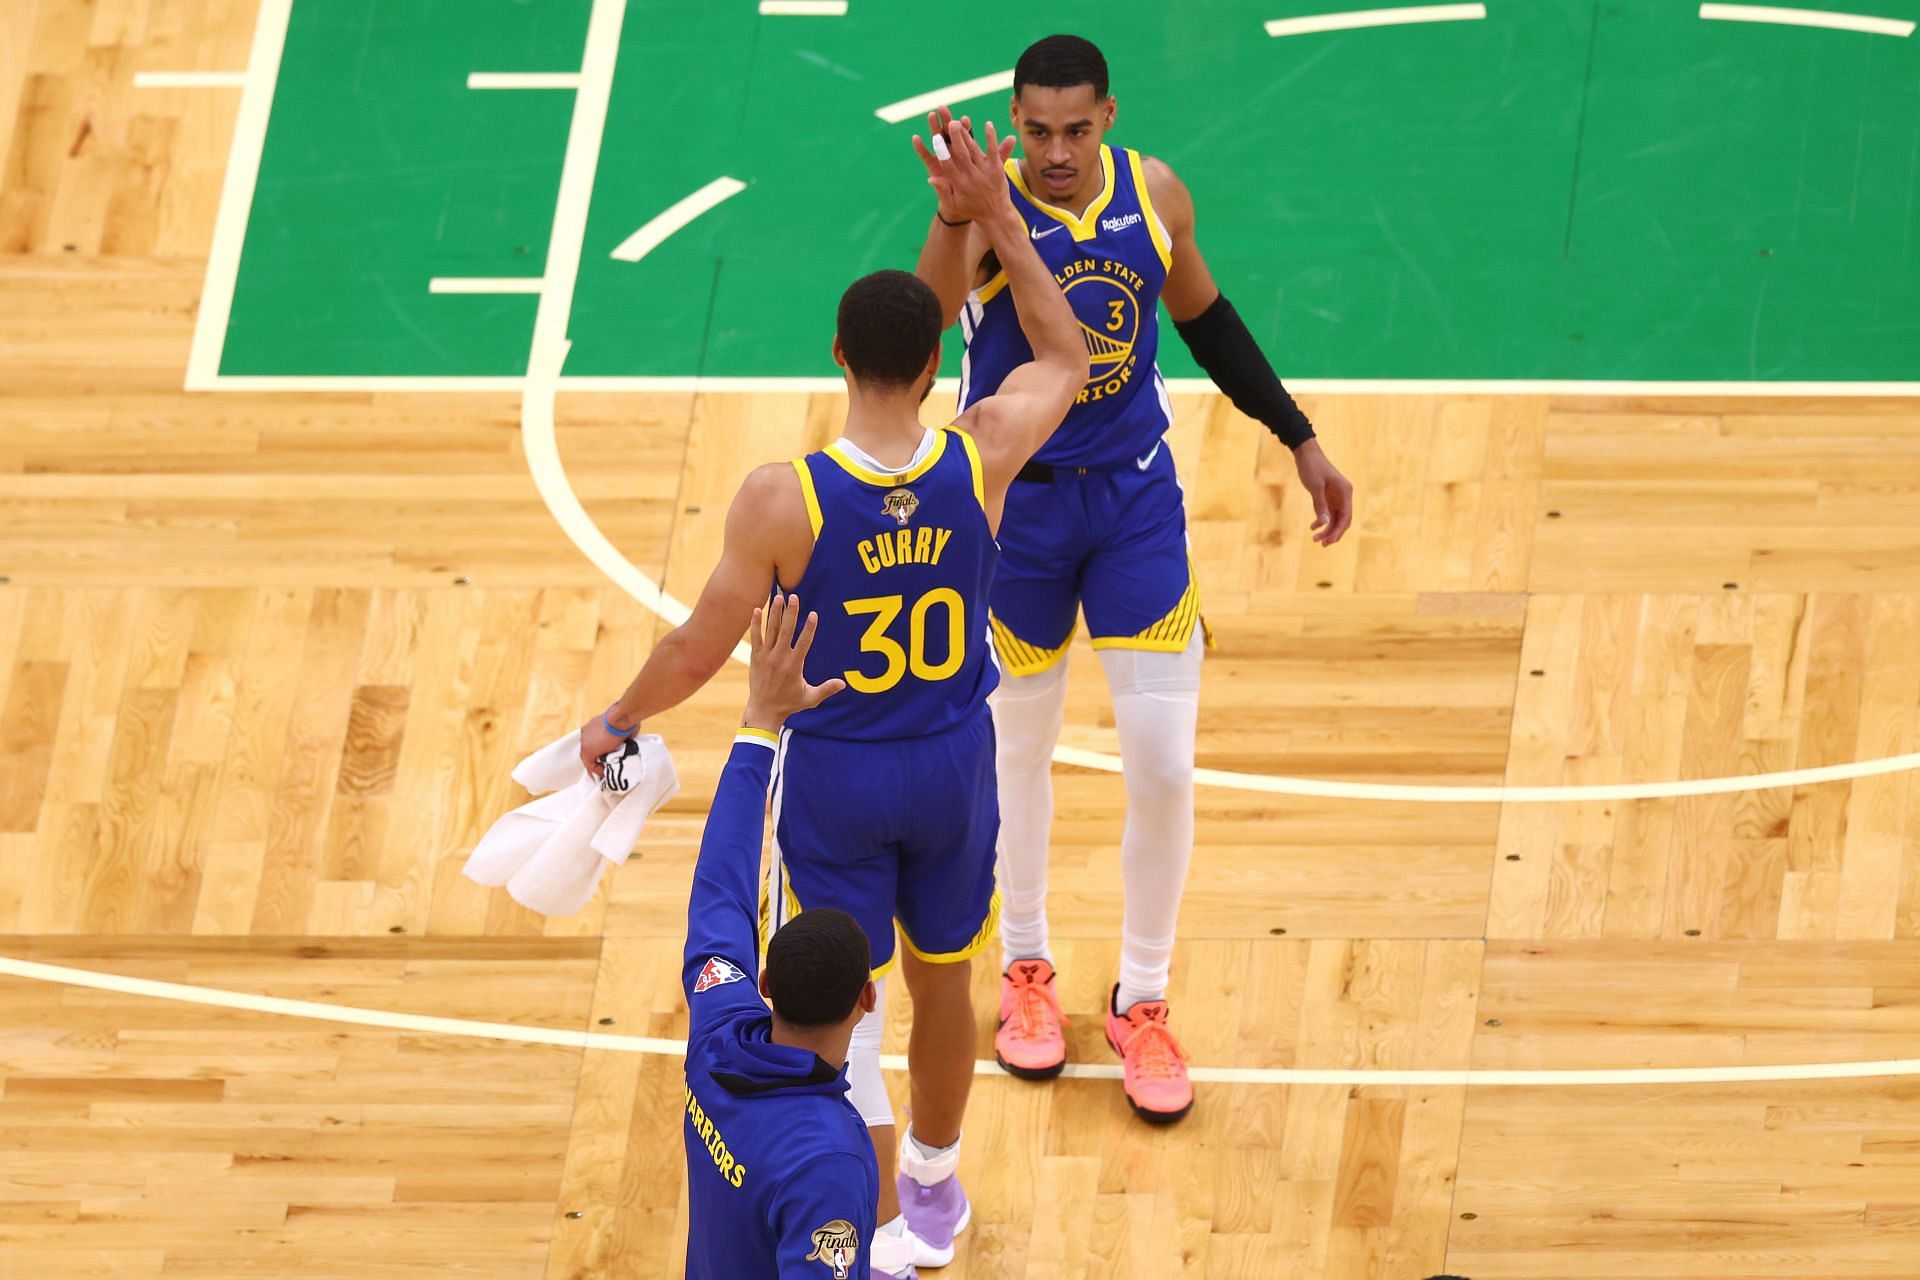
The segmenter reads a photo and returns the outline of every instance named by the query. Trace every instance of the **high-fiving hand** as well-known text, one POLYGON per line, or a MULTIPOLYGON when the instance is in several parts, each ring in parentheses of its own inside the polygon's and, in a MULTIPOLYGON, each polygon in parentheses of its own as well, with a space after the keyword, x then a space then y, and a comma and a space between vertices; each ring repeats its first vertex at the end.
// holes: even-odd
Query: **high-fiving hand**
POLYGON ((942 216, 951 221, 978 220, 1014 214, 1004 170, 1006 160, 1012 156, 1015 139, 999 139, 993 122, 987 122, 985 150, 974 139, 969 116, 954 120, 944 106, 928 116, 931 136, 944 136, 949 158, 942 160, 919 135, 913 135, 913 146, 926 168, 929 184, 935 188, 942 216))
POLYGON ((748 698, 742 724, 748 727, 777 731, 788 715, 811 708, 847 687, 844 681, 835 677, 819 685, 808 684, 803 666, 817 630, 818 614, 808 613, 796 641, 795 632, 800 613, 799 597, 776 593, 767 606, 755 609, 748 633, 751 655, 748 698))
MULTIPOLYGON (((948 206, 938 184, 934 180, 940 174, 938 157, 918 135, 911 138, 916 151, 927 168, 929 185, 934 185, 939 198, 938 209, 941 216, 949 222, 960 222, 965 220, 961 214, 948 206)), ((928 140, 937 135, 944 138, 954 119, 948 107, 942 105, 927 114, 928 140)), ((962 116, 959 121, 962 128, 971 133, 971 116, 962 116)))

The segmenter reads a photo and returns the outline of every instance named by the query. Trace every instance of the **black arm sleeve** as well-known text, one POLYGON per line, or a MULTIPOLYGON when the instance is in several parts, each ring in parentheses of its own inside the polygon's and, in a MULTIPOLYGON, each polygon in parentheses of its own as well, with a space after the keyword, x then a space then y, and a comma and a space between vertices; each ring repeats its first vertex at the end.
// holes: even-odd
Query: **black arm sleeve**
POLYGON ((1231 303, 1222 293, 1198 316, 1184 322, 1175 321, 1175 328, 1201 367, 1241 412, 1262 423, 1292 450, 1315 436, 1313 427, 1282 384, 1231 303))

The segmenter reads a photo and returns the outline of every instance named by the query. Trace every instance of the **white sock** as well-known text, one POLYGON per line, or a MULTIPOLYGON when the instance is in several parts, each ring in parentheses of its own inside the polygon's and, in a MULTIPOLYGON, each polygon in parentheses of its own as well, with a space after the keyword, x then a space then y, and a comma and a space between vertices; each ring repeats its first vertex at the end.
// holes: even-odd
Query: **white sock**
POLYGON ((1138 1001, 1165 999, 1179 907, 1194 844, 1193 777, 1203 635, 1197 625, 1191 645, 1179 655, 1113 648, 1100 651, 1112 693, 1128 801, 1121 848, 1124 896, 1118 1005, 1122 1012, 1138 1001))
POLYGON ((1053 812, 1051 756, 1061 728, 1067 684, 1067 661, 1064 657, 1049 670, 1030 676, 1006 676, 991 698, 997 745, 996 760, 1000 814, 998 881, 1002 899, 1000 923, 1003 970, 1015 959, 1043 958, 1052 963, 1046 915, 1048 841, 1053 812))
POLYGON ((898 1158, 899 1170, 921 1186, 933 1187, 958 1172, 960 1141, 958 1137, 950 1146, 936 1148, 927 1146, 919 1141, 909 1125, 898 1158))

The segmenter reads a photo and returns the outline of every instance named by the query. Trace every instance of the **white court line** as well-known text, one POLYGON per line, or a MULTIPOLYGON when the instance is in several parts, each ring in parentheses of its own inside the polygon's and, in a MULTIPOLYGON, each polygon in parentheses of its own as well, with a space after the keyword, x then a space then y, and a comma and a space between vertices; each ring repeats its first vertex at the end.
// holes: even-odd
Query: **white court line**
POLYGON ((611 252, 610 258, 630 263, 638 262, 667 238, 719 204, 746 189, 747 183, 722 175, 671 205, 639 228, 611 252))
POLYGON ((358 1008, 171 983, 0 957, 0 972, 20 978, 180 1002, 325 1021, 447 1035, 569 1047, 613 1048, 619 1051, 684 1054, 685 1041, 576 1032, 358 1008))
MULTIPOLYGON (((1314 797, 1428 803, 1551 803, 1693 796, 1792 787, 1920 769, 1920 752, 1878 759, 1755 775, 1613 784, 1518 786, 1463 786, 1356 783, 1250 774, 1203 768, 1195 770, 1196 784, 1238 790, 1314 797)), ((677 627, 691 615, 688 606, 671 596, 620 552, 586 514, 567 478, 555 439, 554 402, 568 343, 537 345, 522 398, 522 447, 539 493, 564 533, 591 562, 641 604, 677 627)), ((1056 746, 1052 759, 1063 764, 1113 773, 1124 771, 1120 756, 1067 746, 1056 746)), ((730 654, 734 661, 747 664, 750 654, 743 640, 730 654)))
POLYGON ((1282 37, 1349 29, 1408 24, 1484 19, 1487 11, 1482 3, 1450 4, 1327 13, 1266 21, 1264 27, 1269 37, 1282 37))
MULTIPOLYGON (((1242 790, 1322 798, 1439 803, 1551 803, 1668 798, 1722 794, 1806 786, 1920 769, 1920 752, 1870 760, 1760 774, 1653 782, 1577 785, 1526 785, 1444 786, 1361 783, 1255 775, 1200 768, 1195 771, 1195 783, 1242 790)), ((1054 752, 1056 762, 1106 772, 1121 772, 1118 756, 1061 745, 1054 752)))
MULTIPOLYGON (((1287 379, 1288 390, 1304 395, 1538 395, 1568 397, 1781 398, 1920 398, 1920 382, 1671 382, 1498 380, 1287 379)), ((525 380, 521 374, 467 376, 411 375, 222 375, 210 389, 238 392, 491 392, 522 389, 525 380)), ((559 380, 562 390, 592 392, 819 393, 844 391, 844 380, 838 377, 675 376, 633 375, 564 375, 559 380)), ((1214 383, 1205 378, 1166 378, 1171 395, 1215 392, 1214 383)), ((957 379, 939 379, 934 390, 950 396, 957 391, 957 379)))
POLYGON ((940 105, 950 105, 992 92, 1012 89, 1014 72, 1011 68, 929 91, 876 109, 875 115, 889 123, 898 123, 922 114, 940 105))
POLYGON ((429 280, 429 292, 433 294, 532 294, 541 292, 545 283, 543 277, 511 277, 501 278, 479 277, 436 277, 429 280))
POLYGON ((576 90, 581 82, 581 74, 577 72, 471 72, 465 86, 471 90, 576 90))
POLYGON ((265 141, 292 0, 261 0, 223 186, 185 377, 186 390, 211 390, 218 376, 242 250, 265 141))
POLYGON ((163 89, 168 88, 185 89, 208 88, 243 88, 247 82, 247 71, 148 71, 136 73, 133 78, 133 87, 163 89))
POLYGON ((564 345, 607 112, 626 0, 593 0, 574 107, 565 148, 544 275, 546 283, 536 314, 529 363, 529 381, 542 348, 564 345))
MULTIPOLYGON (((1366 1069, 1193 1067, 1190 1078, 1201 1083, 1277 1085, 1508 1087, 1630 1086, 1773 1082, 1920 1076, 1920 1058, 1869 1061, 1712 1067, 1588 1069, 1366 1069)), ((0 973, 23 979, 206 1006, 419 1033, 574 1048, 683 1057, 687 1046, 683 1040, 544 1028, 369 1009, 231 991, 0 957, 0 973)), ((1071 1078, 1120 1079, 1119 1064, 1069 1064, 1062 1074, 1071 1078)), ((975 1060, 975 1075, 1004 1075, 992 1060, 975 1060)), ((902 1055, 883 1055, 881 1065, 890 1071, 907 1069, 902 1055)))
POLYGON ((1832 11, 1713 3, 1703 3, 1699 13, 1700 19, 1798 26, 1842 30, 1906 38, 1915 31, 1915 22, 1832 11))
MULTIPOLYGON (((559 373, 571 344, 563 339, 557 342, 536 342, 522 392, 521 433, 527 464, 543 502, 565 535, 592 564, 640 604, 675 627, 685 622, 691 613, 687 606, 665 593, 657 583, 631 563, 598 528, 579 501, 568 480, 558 452, 554 421, 554 405, 559 373)), ((743 639, 730 654, 735 661, 747 663, 750 652, 743 639)))
POLYGON ((760 0, 758 11, 762 16, 844 16, 848 8, 847 0, 760 0))
MULTIPOLYGON (((626 0, 595 0, 589 24, 582 74, 563 161, 547 256, 546 283, 536 315, 527 372, 522 382, 522 437, 528 465, 541 498, 562 530, 591 563, 645 607, 675 626, 685 621, 691 611, 667 595, 619 551, 588 516, 571 487, 559 457, 554 426, 554 403, 559 376, 571 344, 567 336, 626 0)), ((635 234, 643 235, 673 213, 671 208, 635 234)), ((731 656, 745 662, 748 653, 744 639, 731 656)), ((701 189, 712 192, 723 179, 701 189)), ((712 204, 733 193, 715 195, 712 204)))

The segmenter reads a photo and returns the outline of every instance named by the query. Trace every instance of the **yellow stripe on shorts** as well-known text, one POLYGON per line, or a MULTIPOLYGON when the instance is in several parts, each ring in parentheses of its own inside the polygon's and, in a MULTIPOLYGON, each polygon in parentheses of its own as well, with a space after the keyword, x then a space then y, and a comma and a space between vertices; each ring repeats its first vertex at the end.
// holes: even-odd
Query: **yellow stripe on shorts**
POLYGON ((1016 676, 1035 675, 1050 669, 1064 657, 1070 647, 1072 632, 1058 648, 1046 649, 1029 644, 1018 637, 996 616, 990 613, 990 627, 995 649, 1003 669, 1009 674, 1016 676))
MULTIPOLYGON (((1196 573, 1190 555, 1188 559, 1189 577, 1186 589, 1173 607, 1157 621, 1132 636, 1092 638, 1092 646, 1096 649, 1128 649, 1159 652, 1183 652, 1190 643, 1195 625, 1205 626, 1202 614, 1196 573)), ((1213 647, 1212 635, 1209 629, 1205 634, 1206 647, 1213 647)))
POLYGON ((965 946, 953 952, 935 953, 924 951, 913 942, 903 924, 897 924, 901 944, 919 959, 929 963, 955 963, 970 959, 986 948, 996 934, 1001 910, 1001 895, 996 885, 985 918, 973 937, 965 946))

